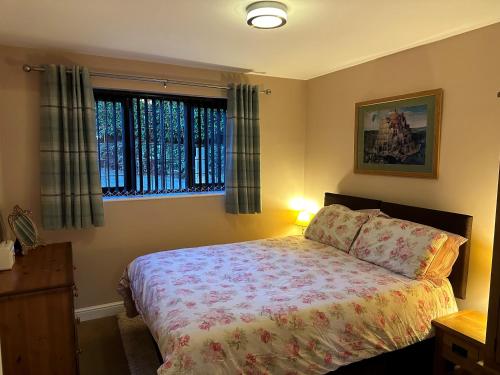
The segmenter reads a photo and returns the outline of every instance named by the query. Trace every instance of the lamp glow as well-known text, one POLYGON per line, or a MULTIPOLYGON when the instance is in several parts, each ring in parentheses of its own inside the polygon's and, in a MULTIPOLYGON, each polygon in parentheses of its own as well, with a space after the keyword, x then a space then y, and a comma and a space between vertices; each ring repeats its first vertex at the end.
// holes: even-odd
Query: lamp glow
POLYGON ((307 201, 306 201, 304 209, 312 214, 316 214, 319 210, 320 209, 317 203, 311 200, 307 201))
POLYGON ((299 211, 303 210, 306 206, 306 201, 301 197, 296 197, 289 201, 289 208, 294 211, 299 211))
POLYGON ((267 29, 277 28, 286 24, 287 20, 287 6, 277 1, 260 1, 250 4, 247 8, 247 24, 256 28, 267 29))
POLYGON ((303 227, 307 227, 309 224, 313 216, 314 215, 310 212, 305 210, 301 211, 300 211, 297 217, 295 224, 298 226, 303 227))

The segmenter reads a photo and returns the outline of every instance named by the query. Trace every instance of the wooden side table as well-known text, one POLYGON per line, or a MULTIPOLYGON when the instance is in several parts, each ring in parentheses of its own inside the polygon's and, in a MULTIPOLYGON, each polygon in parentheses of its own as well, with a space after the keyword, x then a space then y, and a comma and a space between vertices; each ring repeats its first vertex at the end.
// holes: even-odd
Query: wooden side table
POLYGON ((454 370, 451 372, 477 374, 481 372, 481 368, 478 362, 484 360, 486 328, 487 316, 481 313, 474 311, 461 311, 436 319, 432 323, 436 331, 436 345, 434 363, 434 375, 449 374, 447 362, 451 362, 454 366, 454 370))

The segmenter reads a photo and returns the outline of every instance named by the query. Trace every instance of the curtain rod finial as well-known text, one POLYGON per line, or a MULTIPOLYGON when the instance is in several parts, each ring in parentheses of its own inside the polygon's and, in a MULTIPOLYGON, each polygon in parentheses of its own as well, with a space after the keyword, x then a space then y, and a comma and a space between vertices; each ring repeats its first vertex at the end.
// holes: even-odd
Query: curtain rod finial
POLYGON ((266 95, 271 95, 272 94, 272 90, 270 89, 265 89, 264 92, 266 95))
POLYGON ((23 71, 26 72, 30 72, 32 71, 32 67, 30 65, 26 64, 24 64, 23 67, 23 71))

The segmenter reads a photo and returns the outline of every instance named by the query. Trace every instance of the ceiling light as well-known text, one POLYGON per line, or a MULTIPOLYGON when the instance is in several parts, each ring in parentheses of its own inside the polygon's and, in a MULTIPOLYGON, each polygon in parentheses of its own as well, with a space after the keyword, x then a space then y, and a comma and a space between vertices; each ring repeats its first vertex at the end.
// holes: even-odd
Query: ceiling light
POLYGON ((277 28, 286 24, 287 20, 287 9, 286 5, 276 1, 259 1, 249 5, 247 8, 247 24, 256 28, 267 29, 277 28))

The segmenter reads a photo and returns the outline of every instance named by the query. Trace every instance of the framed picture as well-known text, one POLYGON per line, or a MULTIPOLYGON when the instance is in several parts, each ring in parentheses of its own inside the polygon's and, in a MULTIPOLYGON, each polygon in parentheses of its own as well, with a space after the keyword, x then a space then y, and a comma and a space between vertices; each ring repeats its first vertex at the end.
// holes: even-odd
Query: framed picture
POLYGON ((356 103, 355 110, 356 129, 355 134, 355 160, 354 173, 378 174, 411 177, 438 178, 439 148, 443 93, 442 89, 432 90, 356 103))

